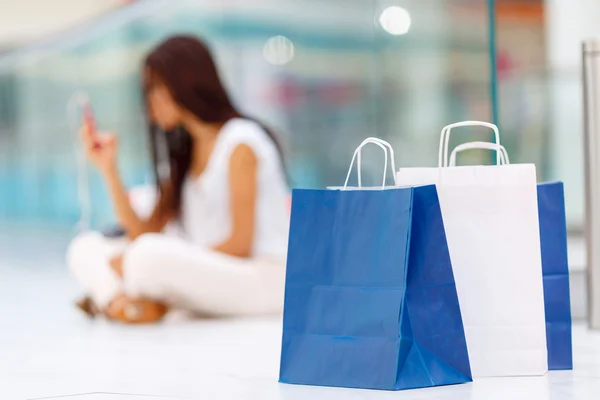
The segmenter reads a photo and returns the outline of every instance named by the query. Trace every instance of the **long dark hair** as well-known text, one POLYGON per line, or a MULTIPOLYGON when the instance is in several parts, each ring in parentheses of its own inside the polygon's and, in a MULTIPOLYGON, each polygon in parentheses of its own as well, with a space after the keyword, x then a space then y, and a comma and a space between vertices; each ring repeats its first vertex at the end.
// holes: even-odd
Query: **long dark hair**
MULTIPOLYGON (((156 79, 167 86, 176 102, 203 122, 223 124, 231 119, 243 117, 235 108, 222 84, 214 60, 208 47, 197 38, 190 36, 174 36, 159 44, 147 57, 144 64, 144 87, 145 93, 156 79)), ((191 165, 194 139, 181 127, 172 132, 162 132, 148 117, 151 148, 155 174, 164 210, 179 215, 181 208, 181 195, 183 183, 191 165), (160 178, 161 148, 162 143, 167 143, 170 172, 170 179, 166 188, 160 178), (165 135, 164 142, 159 138, 160 134, 165 135)), ((272 131, 259 122, 255 120, 272 139, 280 155, 283 169, 284 163, 282 148, 272 131)))

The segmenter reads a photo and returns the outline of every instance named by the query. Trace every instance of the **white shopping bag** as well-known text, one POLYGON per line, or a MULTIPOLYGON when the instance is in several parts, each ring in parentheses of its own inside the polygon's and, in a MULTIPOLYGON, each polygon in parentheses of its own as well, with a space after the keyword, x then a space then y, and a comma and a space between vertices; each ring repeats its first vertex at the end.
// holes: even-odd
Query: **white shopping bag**
POLYGON ((497 126, 487 123, 468 121, 447 126, 441 133, 438 168, 402 168, 398 171, 396 183, 402 185, 437 184, 439 196, 464 325, 473 377, 544 375, 547 371, 547 356, 542 272, 536 186, 536 170, 533 164, 508 164, 508 157, 501 146, 497 126), (497 145, 478 142, 460 145, 450 158, 454 165, 457 152, 473 148, 487 148, 497 152, 496 166, 448 166, 448 143, 452 128, 474 125, 484 126, 494 129, 497 145))

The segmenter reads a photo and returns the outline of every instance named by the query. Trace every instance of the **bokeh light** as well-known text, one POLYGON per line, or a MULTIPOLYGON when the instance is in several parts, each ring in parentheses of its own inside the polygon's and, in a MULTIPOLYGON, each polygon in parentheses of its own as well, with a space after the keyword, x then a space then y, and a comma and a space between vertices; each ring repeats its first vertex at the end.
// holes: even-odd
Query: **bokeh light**
POLYGON ((294 44, 290 39, 284 36, 279 35, 269 38, 266 42, 263 49, 263 54, 267 62, 274 65, 284 65, 290 62, 294 57, 294 44))
POLYGON ((412 21, 410 14, 405 8, 398 6, 390 6, 383 10, 379 18, 380 24, 385 31, 392 35, 405 35, 410 29, 412 21))

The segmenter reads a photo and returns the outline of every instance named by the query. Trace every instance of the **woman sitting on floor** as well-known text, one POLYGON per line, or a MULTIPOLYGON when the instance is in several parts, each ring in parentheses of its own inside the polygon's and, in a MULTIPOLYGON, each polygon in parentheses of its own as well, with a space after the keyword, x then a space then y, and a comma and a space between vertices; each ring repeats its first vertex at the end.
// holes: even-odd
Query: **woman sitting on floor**
POLYGON ((67 256, 70 269, 88 295, 81 307, 89 313, 99 312, 111 319, 132 323, 159 321, 172 307, 208 315, 227 316, 278 313, 282 308, 289 216, 287 206, 288 193, 281 150, 272 133, 259 123, 244 117, 235 109, 219 78, 213 58, 205 45, 193 37, 179 36, 166 40, 147 56, 143 72, 144 90, 149 113, 150 135, 157 177, 165 175, 162 167, 167 166, 167 179, 158 179, 159 195, 154 211, 148 219, 141 218, 133 209, 117 168, 117 140, 114 134, 96 134, 87 127, 82 128, 82 137, 90 161, 100 172, 109 190, 119 222, 127 234, 127 241, 110 239, 97 232, 84 233, 71 243, 67 256))

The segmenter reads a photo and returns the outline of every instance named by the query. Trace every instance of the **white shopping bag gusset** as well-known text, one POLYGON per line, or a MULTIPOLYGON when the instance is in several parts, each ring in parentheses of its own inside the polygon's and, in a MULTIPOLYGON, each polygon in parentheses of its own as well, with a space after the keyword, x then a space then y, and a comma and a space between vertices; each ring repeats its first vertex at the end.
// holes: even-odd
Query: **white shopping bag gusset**
POLYGON ((542 375, 547 372, 547 358, 544 305, 535 166, 531 164, 508 164, 508 156, 500 144, 499 132, 495 125, 483 122, 469 121, 446 126, 441 134, 437 168, 400 168, 396 177, 397 185, 437 184, 439 196, 464 324, 473 377, 506 376, 529 376, 542 375), (451 129, 463 126, 484 126, 495 130, 496 144, 479 142, 463 144, 457 147, 448 161, 448 146, 451 129), (474 148, 494 150, 497 154, 495 166, 454 166, 457 152, 474 148))

